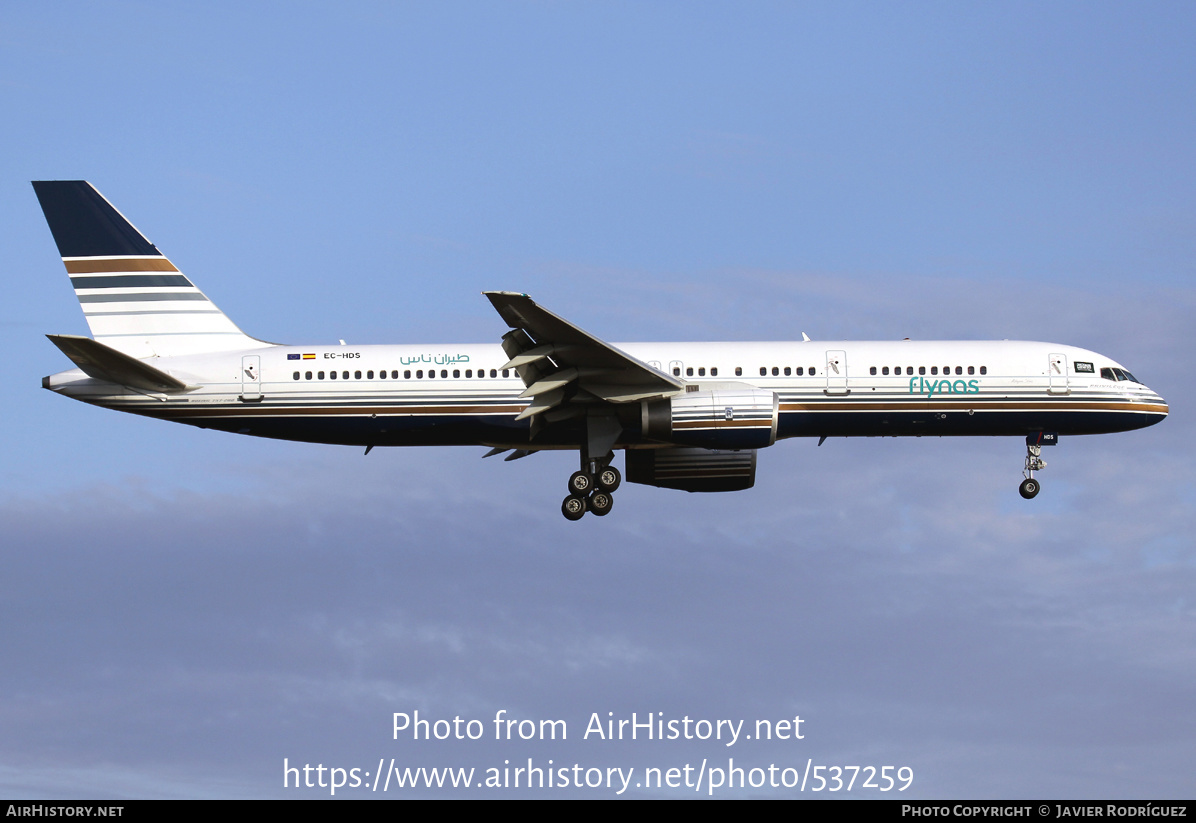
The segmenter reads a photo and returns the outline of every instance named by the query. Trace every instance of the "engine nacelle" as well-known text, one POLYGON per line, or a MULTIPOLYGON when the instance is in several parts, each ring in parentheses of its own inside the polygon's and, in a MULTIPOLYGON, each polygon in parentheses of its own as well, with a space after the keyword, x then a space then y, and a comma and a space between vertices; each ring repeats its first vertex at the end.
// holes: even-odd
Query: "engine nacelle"
POLYGON ((705 391, 692 391, 663 400, 641 403, 642 433, 646 439, 710 449, 752 449, 770 446, 775 442, 779 418, 779 400, 775 393, 746 386, 732 385, 705 391))
POLYGON ((627 449, 626 454, 626 480, 629 482, 694 492, 722 492, 749 489, 755 484, 756 450, 721 451, 698 448, 675 447, 655 449, 627 449))

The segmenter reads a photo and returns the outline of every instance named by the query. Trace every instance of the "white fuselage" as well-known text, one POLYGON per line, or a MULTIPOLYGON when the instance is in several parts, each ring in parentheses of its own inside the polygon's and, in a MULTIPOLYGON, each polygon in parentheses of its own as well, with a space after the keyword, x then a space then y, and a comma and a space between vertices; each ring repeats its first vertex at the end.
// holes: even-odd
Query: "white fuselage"
MULTIPOLYGON (((780 412, 776 436, 993 435, 1051 431, 1066 434, 1104 433, 1145 427, 1166 417, 1166 402, 1145 385, 1118 376, 1127 374, 1119 364, 1095 352, 1065 345, 1016 341, 808 341, 741 343, 619 343, 616 347, 650 366, 684 381, 688 391, 742 384, 777 394, 780 412)), ((502 370, 508 358, 498 345, 269 346, 236 352, 151 359, 154 366, 197 388, 181 394, 142 393, 92 379, 77 369, 49 377, 47 387, 93 404, 222 430, 305 441, 370 445, 493 445, 529 447, 528 423, 514 420, 529 402, 519 397, 526 387, 514 369, 502 370)), ((549 432, 534 448, 577 447, 568 437, 558 444, 549 432)), ((619 441, 621 446, 649 445, 630 427, 619 441)))

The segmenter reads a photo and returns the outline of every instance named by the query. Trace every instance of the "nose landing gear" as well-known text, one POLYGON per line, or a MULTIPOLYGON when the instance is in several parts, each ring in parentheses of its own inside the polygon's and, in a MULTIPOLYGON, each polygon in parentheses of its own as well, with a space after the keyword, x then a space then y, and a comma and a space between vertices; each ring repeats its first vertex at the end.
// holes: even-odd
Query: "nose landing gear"
POLYGON ((1019 487, 1019 493, 1025 499, 1031 499, 1038 495, 1041 488, 1040 481, 1034 478, 1034 472, 1044 470, 1047 464, 1041 457, 1041 446, 1054 445, 1059 441, 1057 433, 1038 432, 1026 436, 1027 453, 1023 472, 1024 478, 1019 487))

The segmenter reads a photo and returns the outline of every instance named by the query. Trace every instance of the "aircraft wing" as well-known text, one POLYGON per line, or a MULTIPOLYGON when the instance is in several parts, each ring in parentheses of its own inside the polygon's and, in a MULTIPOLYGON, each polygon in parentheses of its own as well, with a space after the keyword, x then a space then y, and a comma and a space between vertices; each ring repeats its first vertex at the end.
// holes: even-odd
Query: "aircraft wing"
POLYGON ((525 294, 510 292, 484 292, 502 318, 513 329, 503 336, 503 347, 510 359, 504 368, 516 368, 527 388, 521 397, 532 398, 531 404, 519 417, 530 417, 556 408, 596 402, 627 403, 664 397, 684 390, 684 383, 586 332, 540 306, 525 294))

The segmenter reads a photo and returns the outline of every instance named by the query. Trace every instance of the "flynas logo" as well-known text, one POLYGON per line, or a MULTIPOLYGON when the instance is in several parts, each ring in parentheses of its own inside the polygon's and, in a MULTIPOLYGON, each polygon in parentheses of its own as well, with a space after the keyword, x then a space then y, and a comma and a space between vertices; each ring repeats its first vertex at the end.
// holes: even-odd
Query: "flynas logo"
POLYGON ((979 393, 978 379, 964 380, 960 379, 953 381, 948 379, 928 381, 923 377, 910 377, 910 393, 921 393, 931 397, 937 394, 941 395, 950 393, 965 394, 979 393))

